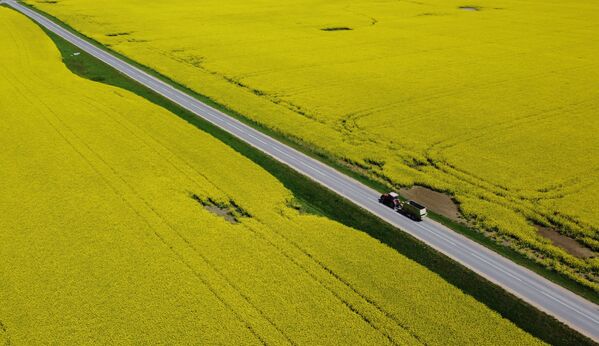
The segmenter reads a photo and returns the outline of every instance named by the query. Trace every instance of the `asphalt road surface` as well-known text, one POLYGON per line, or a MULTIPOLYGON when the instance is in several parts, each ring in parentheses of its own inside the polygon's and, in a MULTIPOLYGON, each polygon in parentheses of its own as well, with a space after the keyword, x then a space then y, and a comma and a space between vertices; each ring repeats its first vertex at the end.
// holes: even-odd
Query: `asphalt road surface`
POLYGON ((5 0, 7 4, 91 55, 111 66, 127 76, 202 118, 237 137, 270 156, 294 169, 423 242, 539 309, 551 315, 594 340, 599 342, 599 306, 584 299, 455 232, 440 224, 428 219, 421 222, 415 222, 378 203, 379 193, 355 180, 287 146, 180 91, 73 34, 45 17, 12 0, 5 0))

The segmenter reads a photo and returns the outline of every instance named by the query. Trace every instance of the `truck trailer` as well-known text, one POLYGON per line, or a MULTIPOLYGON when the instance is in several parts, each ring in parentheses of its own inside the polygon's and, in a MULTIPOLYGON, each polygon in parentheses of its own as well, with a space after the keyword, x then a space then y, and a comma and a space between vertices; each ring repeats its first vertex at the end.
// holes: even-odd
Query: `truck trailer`
POLYGON ((400 203, 400 207, 397 211, 407 216, 416 221, 421 221, 427 215, 427 211, 425 207, 411 200, 404 202, 400 203))

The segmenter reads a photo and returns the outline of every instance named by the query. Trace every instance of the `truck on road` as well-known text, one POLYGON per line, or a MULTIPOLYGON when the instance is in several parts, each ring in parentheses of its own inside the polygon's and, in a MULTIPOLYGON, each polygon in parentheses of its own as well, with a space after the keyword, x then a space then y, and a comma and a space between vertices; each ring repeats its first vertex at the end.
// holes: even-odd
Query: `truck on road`
POLYGON ((410 200, 406 201, 400 201, 399 196, 396 192, 390 192, 380 196, 379 201, 381 203, 412 219, 416 221, 421 221, 427 214, 427 208, 414 201, 410 200))

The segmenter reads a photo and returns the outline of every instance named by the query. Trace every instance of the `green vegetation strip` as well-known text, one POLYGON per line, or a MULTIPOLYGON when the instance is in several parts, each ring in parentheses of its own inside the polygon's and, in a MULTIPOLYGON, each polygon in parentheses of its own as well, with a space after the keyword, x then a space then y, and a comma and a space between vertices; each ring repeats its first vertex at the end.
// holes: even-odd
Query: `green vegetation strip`
MULTIPOLYGON (((296 197, 294 206, 303 211, 327 217, 366 233, 411 259, 430 269, 449 282, 501 314, 526 331, 549 343, 557 345, 595 345, 593 341, 568 327, 552 317, 540 311, 447 257, 435 251, 423 243, 397 229, 338 195, 227 133, 123 75, 54 34, 46 31, 58 47, 68 68, 79 76, 129 90, 170 111, 201 130, 209 133, 265 169, 282 182, 296 197)), ((228 110, 203 97, 198 96, 199 99, 221 110, 231 114, 228 110)), ((460 225, 452 225, 438 216, 432 217, 454 227, 465 228, 460 225)))

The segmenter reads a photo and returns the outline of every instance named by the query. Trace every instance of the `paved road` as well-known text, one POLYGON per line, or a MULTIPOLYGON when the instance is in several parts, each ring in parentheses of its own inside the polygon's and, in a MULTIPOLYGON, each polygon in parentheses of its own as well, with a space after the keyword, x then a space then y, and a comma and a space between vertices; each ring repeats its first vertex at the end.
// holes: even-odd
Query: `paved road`
POLYGON ((232 134, 256 148, 305 175, 418 239, 543 311, 551 315, 593 339, 599 342, 599 306, 587 301, 534 273, 518 265, 432 220, 426 220, 420 223, 412 221, 386 207, 380 205, 377 200, 379 195, 376 191, 279 142, 176 89, 80 38, 44 17, 12 0, 4 0, 7 4, 78 47, 133 79, 213 124, 232 134))

